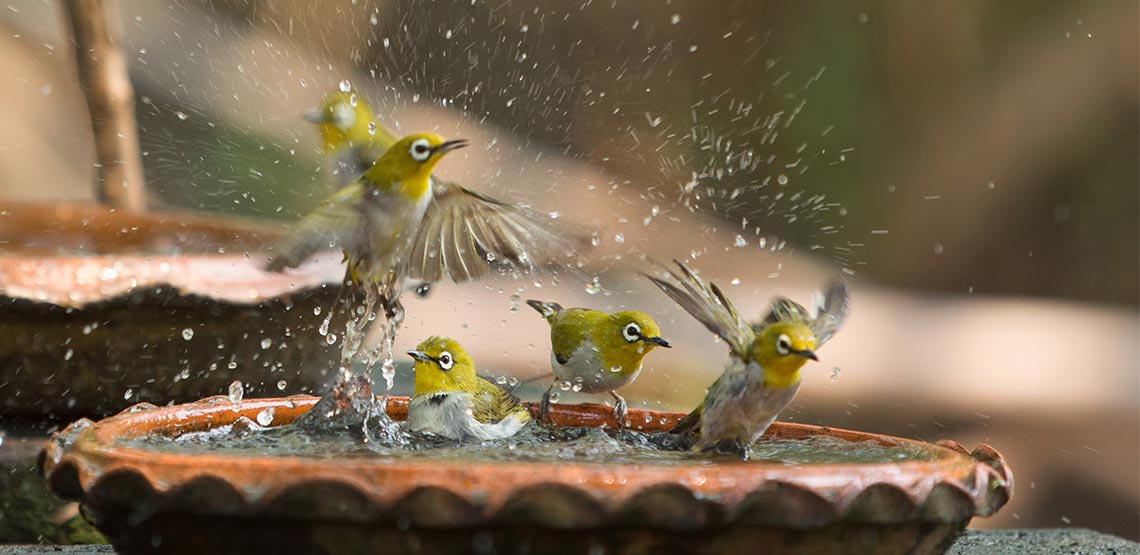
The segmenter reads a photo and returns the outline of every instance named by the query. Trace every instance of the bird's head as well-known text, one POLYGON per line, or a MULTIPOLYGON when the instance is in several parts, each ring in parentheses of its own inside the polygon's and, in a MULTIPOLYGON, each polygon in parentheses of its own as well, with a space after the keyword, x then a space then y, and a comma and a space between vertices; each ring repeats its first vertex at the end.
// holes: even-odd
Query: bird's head
POLYGON ((799 380, 799 371, 808 359, 819 361, 814 351, 817 345, 817 340, 807 323, 799 320, 775 322, 763 329, 755 341, 751 358, 764 369, 764 379, 772 387, 788 387, 799 380))
POLYGON ((603 362, 613 369, 620 368, 625 372, 632 372, 638 369, 644 356, 657 347, 671 347, 670 343, 660 336, 660 329, 657 324, 649 315, 639 311, 622 311, 602 317, 593 325, 598 326, 598 332, 593 333, 594 337, 602 336, 599 342, 603 362))
POLYGON ((468 145, 467 140, 447 140, 435 133, 417 133, 403 137, 387 150, 364 175, 375 183, 426 183, 436 165, 447 153, 468 145))
POLYGON ((333 152, 352 144, 367 144, 377 131, 377 125, 374 121, 371 109, 368 103, 354 91, 336 90, 325 97, 321 105, 313 108, 305 115, 306 119, 316 124, 321 135, 325 152, 333 152))
POLYGON ((406 353, 414 359, 414 395, 456 392, 460 391, 475 392, 477 378, 474 362, 459 343, 452 339, 433 336, 423 341, 413 350, 406 353))

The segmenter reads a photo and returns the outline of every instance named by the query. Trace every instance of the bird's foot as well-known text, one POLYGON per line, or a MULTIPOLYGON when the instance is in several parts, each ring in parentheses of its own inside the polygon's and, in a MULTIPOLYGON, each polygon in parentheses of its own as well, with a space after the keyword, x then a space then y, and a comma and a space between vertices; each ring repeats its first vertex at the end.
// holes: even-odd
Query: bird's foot
POLYGON ((538 420, 542 422, 549 422, 551 410, 550 390, 548 390, 543 395, 539 407, 539 415, 538 420))
POLYGON ((624 398, 615 393, 611 392, 611 394, 615 400, 613 414, 618 424, 618 428, 624 426, 627 413, 627 404, 624 398))

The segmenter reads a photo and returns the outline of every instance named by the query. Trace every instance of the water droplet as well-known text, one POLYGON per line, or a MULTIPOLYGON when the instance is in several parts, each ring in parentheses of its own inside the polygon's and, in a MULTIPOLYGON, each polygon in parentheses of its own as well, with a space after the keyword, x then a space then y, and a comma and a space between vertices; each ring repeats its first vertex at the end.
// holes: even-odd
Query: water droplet
POLYGON ((269 407, 259 412, 256 416, 256 420, 259 425, 266 427, 272 424, 274 416, 275 411, 273 407, 269 407))
POLYGON ((268 338, 264 338, 260 343, 261 348, 264 350, 264 349, 268 349, 272 344, 272 340, 268 338))
POLYGON ((509 311, 512 313, 517 313, 520 309, 520 303, 521 299, 520 295, 516 294, 512 294, 510 297, 510 307, 509 311))
POLYGON ((735 247, 740 248, 746 247, 748 243, 747 242, 746 238, 739 234, 735 236, 735 241, 734 243, 735 247))
POLYGON ((590 282, 585 285, 585 290, 588 294, 593 295, 599 293, 602 289, 600 283, 599 278, 595 276, 591 280, 590 282))
POLYGON ((452 30, 451 31, 450 29, 445 32, 445 39, 451 40, 449 39, 451 39, 453 35, 452 30))
POLYGON ((615 366, 608 369, 612 373, 618 373, 622 372, 623 368, 620 366, 615 366))
POLYGON ((280 391, 284 391, 286 389, 287 385, 287 384, 286 380, 281 380, 277 382, 277 387, 280 391))
POLYGON ((559 391, 554 391, 549 394, 548 400, 551 404, 555 404, 559 403, 561 395, 559 391))
POLYGON ((128 388, 125 392, 123 396, 124 400, 129 400, 133 395, 133 389, 128 388))
POLYGON ((583 383, 576 383, 572 386, 571 390, 575 392, 579 392, 581 391, 583 387, 583 383))
POLYGON ((377 126, 375 122, 369 122, 368 125, 368 132, 371 136, 376 134, 377 126))
POLYGON ((322 310, 320 307, 314 307, 313 312, 314 316, 318 316, 321 314, 322 310))
POLYGON ((342 80, 339 84, 339 88, 341 92, 347 93, 351 91, 352 87, 350 81, 346 79, 347 80, 342 80))
POLYGON ((69 348, 65 353, 64 358, 65 361, 70 360, 73 356, 74 354, 74 350, 69 348))
POLYGON ((337 339, 337 335, 334 333, 330 333, 325 336, 326 341, 328 345, 333 345, 336 343, 337 339))
POLYGON ((621 233, 616 233, 614 237, 615 242, 619 243, 620 244, 624 244, 625 238, 624 240, 624 235, 621 233))
POLYGON ((780 185, 786 185, 788 182, 788 177, 784 174, 779 174, 777 177, 777 183, 780 185))
POLYGON ((498 376, 495 381, 496 384, 501 385, 506 385, 508 381, 506 376, 498 376))
POLYGON ((834 381, 839 377, 841 370, 839 367, 833 367, 829 375, 829 380, 834 381))
POLYGON ((229 386, 227 396, 232 404, 240 404, 242 401, 244 393, 244 388, 243 383, 239 380, 234 380, 229 386))
POLYGON ((671 24, 675 25, 679 24, 681 20, 681 16, 678 14, 673 14, 671 18, 671 24))
POLYGON ((374 26, 378 25, 379 20, 377 15, 378 14, 374 13, 370 15, 370 19, 369 20, 370 24, 374 26))
POLYGON ((188 115, 181 111, 176 111, 175 116, 181 121, 185 121, 188 119, 188 115))
POLYGON ((572 385, 570 381, 560 380, 558 383, 558 388, 563 391, 567 391, 571 389, 572 385))
POLYGON ((318 333, 323 336, 328 335, 331 318, 331 312, 329 317, 325 318, 320 325, 318 329, 318 333))
POLYGON ((182 330, 182 336, 184 340, 188 341, 192 339, 194 335, 194 330, 191 328, 186 328, 182 330))
POLYGON ((596 230, 591 235, 591 245, 595 247, 599 246, 601 242, 600 234, 596 230))
POLYGON ((236 361, 231 361, 227 363, 227 369, 233 370, 237 368, 238 365, 236 361))

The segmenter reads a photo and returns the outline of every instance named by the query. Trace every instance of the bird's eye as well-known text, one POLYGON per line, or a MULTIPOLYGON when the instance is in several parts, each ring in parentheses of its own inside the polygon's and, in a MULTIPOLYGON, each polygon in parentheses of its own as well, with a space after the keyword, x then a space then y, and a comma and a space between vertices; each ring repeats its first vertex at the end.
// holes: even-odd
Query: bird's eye
POLYGON ((445 351, 437 358, 440 367, 444 370, 448 370, 453 367, 454 361, 451 354, 445 351))
POLYGON ((786 335, 780 335, 777 341, 776 346, 777 351, 781 356, 785 356, 789 354, 791 349, 790 338, 786 335))
POLYGON ((429 142, 425 139, 418 139, 412 143, 409 151, 412 158, 417 161, 421 162, 425 161, 430 157, 431 149, 429 142))
POLYGON ((333 125, 343 131, 348 131, 355 123, 356 117, 354 108, 346 103, 340 102, 335 105, 331 108, 333 125))
POLYGON ((641 338, 640 327, 635 323, 629 323, 623 328, 622 333, 624 339, 628 342, 636 342, 641 338))

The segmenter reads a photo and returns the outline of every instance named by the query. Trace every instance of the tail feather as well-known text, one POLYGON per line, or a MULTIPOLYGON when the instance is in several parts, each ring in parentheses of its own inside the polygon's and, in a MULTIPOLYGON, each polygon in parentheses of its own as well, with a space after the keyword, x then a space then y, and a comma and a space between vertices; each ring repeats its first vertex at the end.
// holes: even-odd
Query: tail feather
POLYGON ((679 435, 689 435, 694 436, 699 434, 701 426, 701 412, 702 404, 680 420, 678 423, 668 430, 668 433, 679 435))

